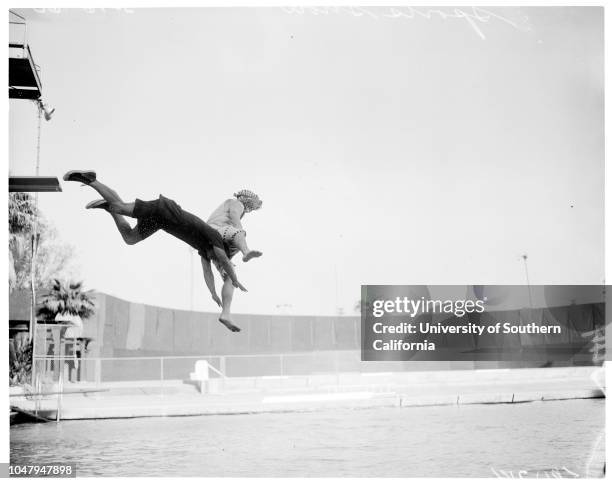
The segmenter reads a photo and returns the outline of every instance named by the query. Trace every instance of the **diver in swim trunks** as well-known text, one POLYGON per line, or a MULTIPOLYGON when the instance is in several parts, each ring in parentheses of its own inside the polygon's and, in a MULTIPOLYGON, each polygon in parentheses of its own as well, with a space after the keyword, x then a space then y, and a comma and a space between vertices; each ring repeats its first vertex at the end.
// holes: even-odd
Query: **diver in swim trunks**
MULTIPOLYGON (((133 245, 147 238, 160 229, 178 238, 197 250, 202 259, 202 266, 210 269, 211 260, 228 276, 232 286, 247 291, 238 280, 232 264, 229 259, 229 250, 224 243, 220 233, 198 217, 182 209, 176 202, 161 195, 157 200, 145 201, 137 199, 133 202, 129 203, 124 202, 115 191, 98 181, 94 171, 80 171, 76 170, 67 172, 64 176, 63 180, 80 182, 95 189, 104 198, 89 203, 85 208, 92 209, 104 209, 112 216, 122 237, 127 244, 133 245), (132 217, 137 219, 137 225, 132 228, 124 216, 132 217)), ((240 331, 240 329, 230 324, 223 323, 232 331, 240 331)), ((207 275, 205 270, 205 280, 207 275)), ((217 298, 217 303, 221 305, 217 298)))
POLYGON ((242 217, 247 213, 258 210, 262 207, 262 202, 256 194, 248 190, 241 190, 233 195, 237 198, 225 200, 210 216, 207 221, 208 224, 219 231, 222 236, 224 243, 234 249, 238 249, 243 255, 243 261, 247 262, 253 258, 260 257, 262 252, 254 250, 250 250, 246 242, 246 232, 243 228, 241 222, 242 217))
MULTIPOLYGON (((244 263, 263 254, 259 251, 250 250, 246 242, 246 231, 242 228, 241 219, 245 214, 261 208, 262 202, 256 194, 248 190, 241 190, 233 195, 237 198, 226 200, 212 213, 206 223, 218 230, 230 253, 230 259, 238 252, 242 252, 244 263)), ((217 298, 213 274, 204 267, 205 280, 210 291, 213 299, 222 309, 219 319, 222 324, 235 326, 231 319, 231 305, 234 291, 234 287, 223 268, 215 261, 213 261, 223 280, 223 284, 221 292, 221 302, 217 298)))

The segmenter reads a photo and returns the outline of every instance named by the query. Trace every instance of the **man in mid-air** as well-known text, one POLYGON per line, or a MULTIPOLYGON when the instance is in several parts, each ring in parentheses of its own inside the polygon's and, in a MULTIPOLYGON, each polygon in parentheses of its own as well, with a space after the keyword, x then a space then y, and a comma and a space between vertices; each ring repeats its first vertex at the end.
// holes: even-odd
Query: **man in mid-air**
MULTIPOLYGON (((147 238, 160 229, 185 242, 197 250, 202 260, 202 266, 210 268, 210 261, 214 263, 222 275, 230 280, 230 284, 246 292, 246 288, 239 282, 229 256, 231 251, 224 242, 220 232, 196 216, 182 209, 176 202, 161 195, 157 200, 145 201, 137 199, 133 202, 124 202, 115 191, 98 181, 95 171, 72 170, 66 173, 63 178, 66 181, 80 182, 95 189, 104 198, 88 203, 86 209, 104 209, 111 215, 124 241, 131 246, 147 238), (124 216, 137 219, 137 224, 132 228, 124 216)), ((232 331, 241 331, 228 318, 218 319, 232 331)), ((209 276, 204 268, 205 280, 209 276)), ((251 258, 258 255, 252 253, 251 258)), ((215 293, 216 301, 220 305, 215 293)))

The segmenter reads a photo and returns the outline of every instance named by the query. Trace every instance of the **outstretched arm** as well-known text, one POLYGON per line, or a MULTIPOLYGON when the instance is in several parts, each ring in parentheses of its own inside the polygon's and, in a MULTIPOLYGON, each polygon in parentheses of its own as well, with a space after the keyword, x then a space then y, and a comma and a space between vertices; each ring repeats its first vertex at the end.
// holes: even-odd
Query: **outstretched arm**
POLYGON ((211 294, 213 300, 220 306, 222 306, 220 298, 217 295, 215 285, 214 276, 211 267, 210 261, 202 256, 201 261, 205 282, 211 294))
POLYGON ((231 263, 224 250, 214 245, 213 250, 214 254, 220 264, 226 272, 230 278, 234 287, 238 288, 245 292, 248 290, 243 286, 242 286, 238 280, 232 264, 231 263))

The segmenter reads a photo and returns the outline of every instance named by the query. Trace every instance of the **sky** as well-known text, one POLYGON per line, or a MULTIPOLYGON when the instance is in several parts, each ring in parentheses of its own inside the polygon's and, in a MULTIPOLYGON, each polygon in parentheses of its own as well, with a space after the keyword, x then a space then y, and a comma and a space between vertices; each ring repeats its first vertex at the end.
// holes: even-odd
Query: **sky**
MULTIPOLYGON (((28 19, 27 39, 41 72, 44 100, 56 109, 53 119, 42 126, 40 174, 59 176, 71 169, 95 169, 100 180, 117 190, 124 200, 153 199, 163 194, 204 219, 224 200, 243 187, 259 193, 264 209, 244 216, 250 247, 264 251, 263 258, 236 265, 239 277, 250 292, 234 297, 235 313, 353 314, 362 284, 524 284, 526 279, 522 256, 526 253, 531 284, 600 284, 604 277, 604 165, 603 8, 496 8, 467 20, 446 7, 439 12, 378 8, 364 10, 306 10, 273 8, 89 10, 15 10, 28 19)), ((40 207, 64 240, 74 246, 79 278, 89 287, 132 301, 178 308, 214 311, 216 307, 205 288, 197 256, 181 242, 162 232, 132 247, 124 244, 107 213, 84 210, 85 204, 99 196, 90 188, 63 182, 63 193, 40 194, 40 207)), ((15 175, 34 175, 36 142, 36 108, 30 101, 10 100, 9 169, 15 175)))

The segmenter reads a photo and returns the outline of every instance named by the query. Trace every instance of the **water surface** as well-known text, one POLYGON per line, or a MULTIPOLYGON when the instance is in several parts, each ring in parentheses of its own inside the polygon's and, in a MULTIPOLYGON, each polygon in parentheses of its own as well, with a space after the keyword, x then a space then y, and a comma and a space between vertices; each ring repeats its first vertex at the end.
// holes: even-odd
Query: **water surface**
POLYGON ((71 462, 77 464, 77 476, 188 476, 367 477, 490 477, 504 473, 568 477, 600 474, 603 464, 603 444, 604 404, 602 400, 574 400, 501 405, 479 405, 341 410, 306 413, 278 413, 245 415, 66 421, 60 423, 24 424, 11 427, 11 464, 71 462))

